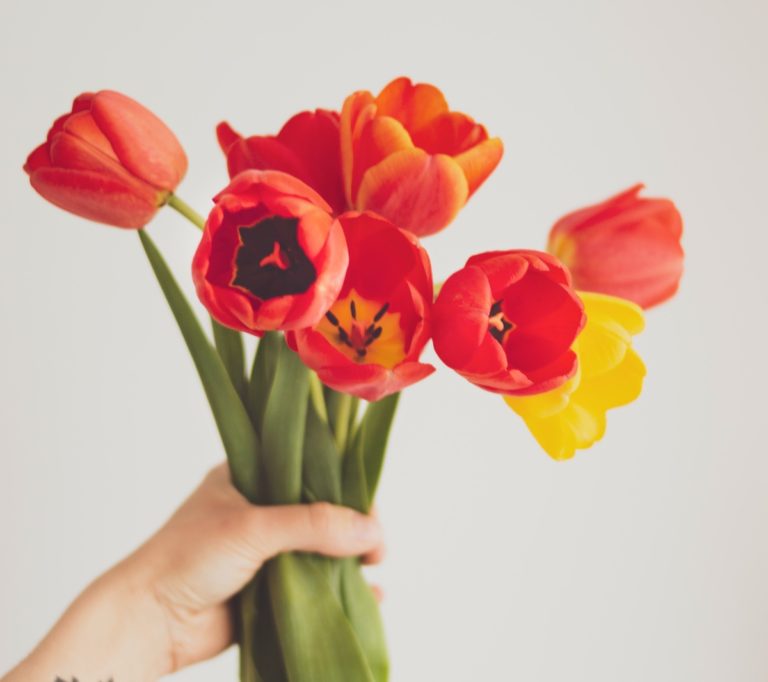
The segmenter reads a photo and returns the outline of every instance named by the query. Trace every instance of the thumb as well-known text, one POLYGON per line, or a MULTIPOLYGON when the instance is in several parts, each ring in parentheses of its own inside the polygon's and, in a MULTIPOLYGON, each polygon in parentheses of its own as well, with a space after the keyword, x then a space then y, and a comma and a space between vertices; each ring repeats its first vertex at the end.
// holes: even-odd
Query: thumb
POLYGON ((335 557, 353 556, 366 554, 384 544, 382 530, 377 520, 346 507, 335 506, 325 501, 311 504, 257 507, 253 510, 258 516, 257 522, 261 536, 259 544, 266 554, 265 560, 283 552, 296 551, 313 552, 335 557))

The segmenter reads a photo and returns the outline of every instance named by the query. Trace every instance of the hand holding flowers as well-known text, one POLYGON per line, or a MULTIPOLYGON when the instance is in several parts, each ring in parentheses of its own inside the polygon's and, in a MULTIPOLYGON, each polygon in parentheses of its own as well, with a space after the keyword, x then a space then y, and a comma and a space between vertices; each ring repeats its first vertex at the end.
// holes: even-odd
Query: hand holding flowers
MULTIPOLYGON (((366 90, 351 94, 338 112, 320 109, 297 114, 275 135, 241 136, 224 122, 216 130, 232 179, 215 198, 191 267, 197 294, 213 319, 214 349, 148 234, 138 234, 196 364, 223 441, 234 483, 248 500, 262 504, 301 504, 322 500, 368 511, 374 498, 399 392, 432 374, 435 368, 420 359, 430 338, 441 361, 475 385, 503 397, 553 459, 565 459, 603 437, 606 411, 637 398, 646 368, 630 345, 643 326, 642 309, 668 299, 677 288, 682 266, 681 218, 671 201, 638 198, 639 186, 602 204, 567 215, 553 227, 547 252, 517 249, 476 254, 444 282, 435 300, 430 256, 419 240, 445 228, 501 161, 502 144, 469 116, 451 111, 439 89, 399 77, 375 96, 366 90), (240 331, 261 337, 250 372, 246 372, 240 331), (370 402, 358 418, 358 399, 370 402)), ((378 613, 355 560, 332 561, 304 555, 280 554, 260 571, 239 596, 239 636, 242 680, 270 682, 349 679, 382 682, 389 676, 386 649, 378 613)), ((165 202, 202 224, 173 193, 186 170, 186 158, 172 133, 154 115, 126 96, 106 91, 76 98, 72 113, 56 121, 46 141, 31 154, 25 166, 34 187, 48 200, 78 215, 120 227, 142 228, 165 202)))

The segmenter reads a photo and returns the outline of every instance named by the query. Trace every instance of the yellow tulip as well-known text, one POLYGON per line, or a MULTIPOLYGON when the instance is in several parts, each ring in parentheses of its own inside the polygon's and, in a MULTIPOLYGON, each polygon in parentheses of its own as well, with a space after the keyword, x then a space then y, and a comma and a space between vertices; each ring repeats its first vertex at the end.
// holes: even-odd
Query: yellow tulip
POLYGON ((632 337, 643 330, 644 320, 641 308, 630 301, 601 294, 578 292, 585 306, 587 324, 572 346, 579 359, 578 373, 562 386, 549 392, 528 396, 504 396, 506 403, 524 419, 529 429, 541 446, 553 459, 559 460, 572 458, 577 450, 587 448, 602 438, 605 431, 607 410, 633 402, 640 394, 646 370, 641 358, 631 347, 632 337))

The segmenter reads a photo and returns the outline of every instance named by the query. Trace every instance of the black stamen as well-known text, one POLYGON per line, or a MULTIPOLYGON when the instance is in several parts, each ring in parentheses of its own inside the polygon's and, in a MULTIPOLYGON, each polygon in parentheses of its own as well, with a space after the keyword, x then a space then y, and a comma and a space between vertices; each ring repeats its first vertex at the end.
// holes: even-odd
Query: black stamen
POLYGON ((378 339, 381 335, 383 331, 383 328, 379 326, 380 327, 376 327, 371 335, 371 341, 378 339))
POLYGON ((340 339, 342 342, 351 347, 352 347, 352 344, 347 333, 343 328, 339 327, 338 331, 340 339))
POLYGON ((365 356, 367 353, 366 349, 362 349, 358 348, 357 350, 356 348, 356 352, 358 356, 359 357, 365 357, 365 356))
POLYGON ((354 300, 350 300, 350 310, 352 318, 352 319, 356 320, 356 305, 354 300))
POLYGON ((373 319, 374 322, 377 322, 381 320, 381 319, 386 313, 389 307, 389 303, 385 303, 382 307, 376 314, 373 319))
POLYGON ((330 311, 326 312, 326 317, 334 326, 339 327, 340 325, 338 318, 330 311))

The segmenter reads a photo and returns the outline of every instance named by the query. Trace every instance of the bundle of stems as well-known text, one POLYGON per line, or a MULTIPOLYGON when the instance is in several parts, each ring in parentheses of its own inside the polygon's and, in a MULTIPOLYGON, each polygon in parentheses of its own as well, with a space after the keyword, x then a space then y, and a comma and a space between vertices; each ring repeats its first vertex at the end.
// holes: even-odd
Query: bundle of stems
MULTIPOLYGON (((212 343, 146 229, 137 232, 150 264, 174 316, 197 369, 223 443, 234 485, 252 504, 267 505, 325 502, 346 505, 364 513, 370 512, 376 491, 399 393, 369 404, 360 417, 358 398, 326 388, 287 345, 281 333, 267 332, 260 340, 249 372, 247 368, 242 335, 212 320, 212 343)), ((336 559, 290 552, 270 560, 237 598, 238 641, 240 648, 240 674, 242 682, 383 682, 388 679, 388 656, 378 605, 362 574, 359 558, 336 559)), ((200 227, 203 220, 175 196, 169 203, 200 227)))

